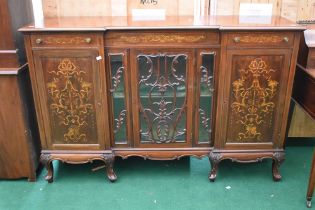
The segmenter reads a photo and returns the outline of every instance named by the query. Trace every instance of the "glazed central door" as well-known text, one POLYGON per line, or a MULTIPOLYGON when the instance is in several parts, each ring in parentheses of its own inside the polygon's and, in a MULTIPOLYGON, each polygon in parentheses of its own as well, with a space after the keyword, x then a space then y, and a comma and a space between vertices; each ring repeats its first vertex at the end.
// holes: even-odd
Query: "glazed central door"
POLYGON ((193 66, 192 59, 193 51, 185 50, 167 50, 162 49, 158 50, 131 50, 131 64, 136 72, 131 72, 133 99, 134 131, 135 146, 144 147, 156 147, 158 144, 160 147, 185 146, 191 145, 192 100, 193 80, 192 68, 193 66))

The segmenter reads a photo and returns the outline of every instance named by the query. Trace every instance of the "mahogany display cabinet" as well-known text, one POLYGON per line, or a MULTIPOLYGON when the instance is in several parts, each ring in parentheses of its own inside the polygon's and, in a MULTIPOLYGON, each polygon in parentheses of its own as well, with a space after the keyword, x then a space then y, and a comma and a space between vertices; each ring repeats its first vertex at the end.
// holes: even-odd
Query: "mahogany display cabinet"
POLYGON ((161 160, 172 160, 187 156, 201 157, 208 156, 212 167, 209 177, 211 181, 215 180, 219 162, 225 159, 244 163, 261 161, 266 158, 273 159, 272 172, 274 180, 280 180, 279 165, 284 159, 284 143, 288 111, 299 43, 300 33, 304 28, 279 17, 272 17, 268 23, 260 24, 242 23, 240 17, 200 17, 197 22, 193 17, 168 17, 163 21, 136 21, 129 17, 69 17, 44 19, 41 25, 30 24, 19 30, 24 32, 42 144, 41 161, 46 165, 48 172, 46 178, 49 182, 53 181, 53 160, 76 164, 100 160, 105 162, 108 178, 112 181, 117 180, 113 168, 115 157, 139 156, 146 159, 161 160))

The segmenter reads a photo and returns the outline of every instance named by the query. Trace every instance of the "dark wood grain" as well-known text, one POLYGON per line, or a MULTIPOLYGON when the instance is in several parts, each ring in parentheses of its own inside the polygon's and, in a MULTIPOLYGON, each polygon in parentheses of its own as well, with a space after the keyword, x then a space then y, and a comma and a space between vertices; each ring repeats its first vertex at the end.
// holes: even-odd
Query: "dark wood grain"
POLYGON ((20 65, 19 61, 18 63, 17 50, 0 50, 0 65, 1 67, 12 68, 18 68, 20 65))
POLYGON ((3 50, 10 50, 15 49, 14 40, 12 31, 11 26, 11 20, 10 16, 9 5, 7 0, 1 0, 0 3, 1 4, 0 11, 0 18, 1 16, 0 26, 2 33, 0 33, 0 49, 3 50))
POLYGON ((24 95, 32 93, 27 93, 29 85, 28 74, 26 65, 19 70, 17 75, 0 75, 0 125, 1 123, 0 132, 0 163, 0 178, 10 179, 14 179, 26 177, 31 181, 36 181, 36 170, 38 166, 40 144, 37 132, 36 121, 34 118, 34 113, 32 109, 32 101, 25 102, 27 100, 31 100, 31 95, 24 95))

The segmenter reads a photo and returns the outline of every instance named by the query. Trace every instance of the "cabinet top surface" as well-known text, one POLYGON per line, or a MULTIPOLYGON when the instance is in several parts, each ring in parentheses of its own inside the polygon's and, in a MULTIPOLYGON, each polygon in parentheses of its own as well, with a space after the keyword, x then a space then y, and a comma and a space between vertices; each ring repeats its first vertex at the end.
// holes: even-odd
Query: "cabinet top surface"
POLYGON ((265 17, 235 16, 203 16, 199 17, 189 16, 167 16, 158 20, 153 20, 143 19, 143 17, 135 17, 129 16, 119 17, 109 16, 107 17, 69 17, 47 18, 40 20, 35 20, 35 23, 29 24, 19 30, 23 32, 32 31, 96 31, 133 29, 137 30, 138 29, 208 29, 231 30, 303 30, 306 28, 279 16, 265 17))

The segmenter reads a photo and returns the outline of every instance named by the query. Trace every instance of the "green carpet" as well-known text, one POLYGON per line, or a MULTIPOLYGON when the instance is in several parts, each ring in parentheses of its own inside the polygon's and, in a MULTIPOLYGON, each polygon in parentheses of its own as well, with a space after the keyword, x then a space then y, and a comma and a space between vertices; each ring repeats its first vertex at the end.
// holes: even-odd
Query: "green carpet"
POLYGON ((54 162, 55 170, 55 183, 49 184, 44 180, 45 170, 39 175, 37 183, 28 183, 25 179, 13 181, 5 180, 0 181, 0 210, 56 210, 107 209, 114 210, 119 209, 144 210, 174 210, 223 209, 244 210, 248 209, 253 210, 269 210, 273 209, 298 210, 307 209, 305 205, 305 198, 312 155, 313 147, 291 146, 286 148, 286 160, 281 167, 282 181, 276 183, 272 181, 271 170, 271 161, 267 160, 257 164, 240 164, 223 161, 220 165, 218 176, 214 183, 210 183, 207 178, 210 167, 207 157, 201 160, 193 158, 187 158, 177 161, 152 161, 139 158, 132 158, 125 160, 117 160, 114 166, 119 179, 114 183, 110 183, 105 176, 104 169, 94 172, 90 169, 102 163, 98 162, 92 164, 78 165, 71 165, 54 162), (231 189, 225 189, 228 185, 231 189))

